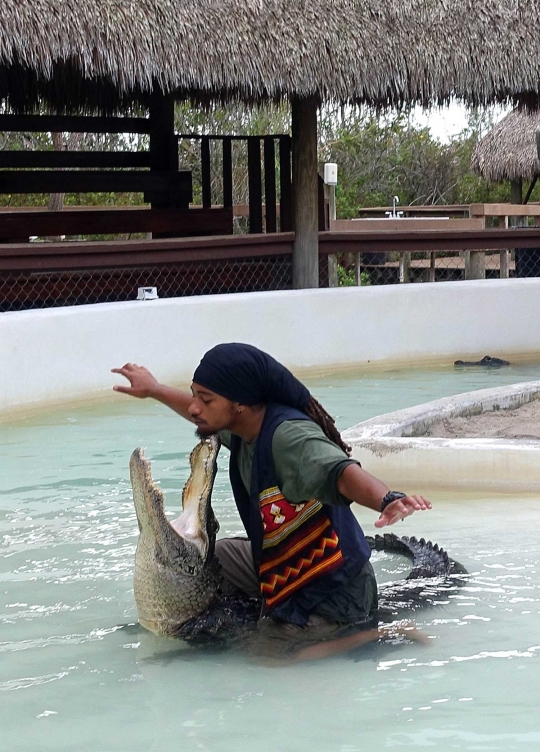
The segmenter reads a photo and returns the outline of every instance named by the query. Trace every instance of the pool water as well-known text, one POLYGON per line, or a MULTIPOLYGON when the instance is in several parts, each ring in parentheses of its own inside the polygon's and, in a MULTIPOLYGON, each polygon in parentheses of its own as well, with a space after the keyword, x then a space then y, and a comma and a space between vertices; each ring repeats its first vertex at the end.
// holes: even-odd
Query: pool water
MULTIPOLYGON (((94 752, 150 750, 349 752, 392 748, 446 750, 540 750, 540 725, 536 719, 540 696, 540 587, 539 583, 540 505, 535 497, 433 492, 434 510, 407 519, 395 532, 427 537, 439 542, 472 573, 468 585, 444 604, 415 614, 417 625, 431 637, 429 644, 374 645, 357 654, 273 670, 254 663, 240 650, 217 654, 193 651, 181 643, 117 627, 137 620, 131 583, 137 528, 126 467, 133 447, 144 446, 166 495, 169 513, 178 513, 181 490, 188 474, 188 455, 195 442, 192 427, 159 404, 120 397, 87 407, 69 406, 0 425, 0 692, 1 748, 8 750, 72 750, 94 752)), ((530 364, 492 371, 437 369, 324 374, 305 379, 314 394, 336 418, 340 429, 375 415, 469 390, 539 379, 540 366, 530 364)), ((241 531, 227 480, 225 452, 214 492, 214 507, 224 536, 241 531)), ((389 579, 401 563, 379 554, 374 562, 381 580, 389 579)), ((358 516, 367 533, 373 533, 374 514, 359 508, 358 516)))

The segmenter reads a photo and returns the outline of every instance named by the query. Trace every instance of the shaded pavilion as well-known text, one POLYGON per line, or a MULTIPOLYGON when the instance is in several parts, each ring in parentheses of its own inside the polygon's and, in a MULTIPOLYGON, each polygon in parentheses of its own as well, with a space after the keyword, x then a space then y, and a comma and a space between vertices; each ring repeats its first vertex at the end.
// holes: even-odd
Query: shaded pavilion
POLYGON ((473 152, 471 160, 471 168, 489 182, 501 182, 507 180, 511 182, 511 202, 516 204, 527 203, 540 173, 540 161, 538 149, 537 132, 540 127, 540 111, 514 110, 497 123, 490 132, 479 141, 473 152), (529 181, 530 185, 523 200, 523 181, 529 181))
MULTIPOLYGON (((318 277, 317 193, 317 109, 321 102, 364 103, 380 108, 408 103, 441 104, 456 96, 476 105, 516 97, 536 104, 540 79, 540 38, 537 33, 540 0, 488 0, 472 14, 469 0, 402 0, 397 4, 382 0, 98 0, 4 0, 0 5, 0 98, 8 112, 25 117, 43 109, 76 116, 91 115, 107 119, 110 128, 121 127, 112 116, 131 114, 143 106, 149 113, 150 171, 174 173, 178 169, 173 123, 173 100, 186 98, 203 105, 211 100, 256 102, 290 100, 292 117, 292 164, 294 245, 293 274, 295 287, 317 287, 318 277)), ((39 122, 21 119, 9 123, 21 129, 61 130, 61 122, 38 116, 39 122)), ((6 114, 0 117, 0 130, 7 130, 6 114)), ((152 179, 161 190, 162 186, 156 174, 152 179)), ((178 177, 168 179, 178 188, 178 177)), ((151 193, 152 180, 145 178, 151 193)))
MULTIPOLYGON (((476 146, 471 159, 471 168, 487 180, 494 182, 510 181, 510 204, 527 204, 540 174, 540 110, 516 109, 503 118, 476 146), (523 181, 530 181, 525 197, 523 197, 523 181)), ((515 274, 519 277, 537 277, 540 273, 540 247, 515 249, 515 274)), ((512 221, 518 226, 523 226, 525 215, 514 217, 512 221)))

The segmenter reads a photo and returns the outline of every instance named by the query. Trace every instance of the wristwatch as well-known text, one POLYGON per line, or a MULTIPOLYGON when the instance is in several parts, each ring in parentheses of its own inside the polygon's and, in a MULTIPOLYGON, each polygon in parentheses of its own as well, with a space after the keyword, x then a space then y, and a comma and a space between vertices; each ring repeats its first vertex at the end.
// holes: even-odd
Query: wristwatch
POLYGON ((382 514, 387 506, 394 501, 398 499, 406 497, 407 494, 397 491, 389 491, 383 498, 381 503, 380 512, 382 514))

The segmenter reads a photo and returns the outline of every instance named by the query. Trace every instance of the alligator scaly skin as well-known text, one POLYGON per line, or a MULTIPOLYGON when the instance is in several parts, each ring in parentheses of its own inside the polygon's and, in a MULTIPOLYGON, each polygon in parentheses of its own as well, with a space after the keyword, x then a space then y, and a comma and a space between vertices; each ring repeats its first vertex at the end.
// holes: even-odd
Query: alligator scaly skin
POLYGON ((467 571, 460 563, 450 558, 445 550, 430 541, 405 536, 401 537, 391 533, 366 537, 371 549, 404 555, 412 561, 412 568, 407 577, 397 581, 383 584, 379 588, 379 616, 382 621, 395 617, 403 611, 409 611, 447 601, 448 597, 466 582, 467 571))

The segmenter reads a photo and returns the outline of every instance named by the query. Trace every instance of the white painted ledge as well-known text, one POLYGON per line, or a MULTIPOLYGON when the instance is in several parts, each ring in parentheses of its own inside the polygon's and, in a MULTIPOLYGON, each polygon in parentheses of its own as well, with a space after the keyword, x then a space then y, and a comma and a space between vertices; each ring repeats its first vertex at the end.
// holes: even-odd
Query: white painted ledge
POLYGON ((514 409, 530 401, 540 399, 540 380, 491 389, 479 390, 425 403, 414 407, 379 416, 354 426, 342 434, 345 441, 353 447, 353 456, 360 461, 366 470, 383 479, 394 489, 421 493, 423 487, 459 488, 501 492, 540 492, 540 441, 530 440, 436 438, 423 436, 428 428, 439 419, 476 415, 501 409, 514 409))
POLYGON ((102 304, 0 314, 0 410, 109 394, 117 379, 109 370, 128 361, 145 364, 165 383, 187 383, 204 352, 219 342, 245 341, 268 351, 293 370, 340 367, 345 365, 380 368, 380 364, 420 365, 428 363, 451 363, 457 358, 474 359, 489 354, 512 359, 514 355, 531 357, 540 350, 540 278, 414 284, 206 296, 138 302, 102 304))

